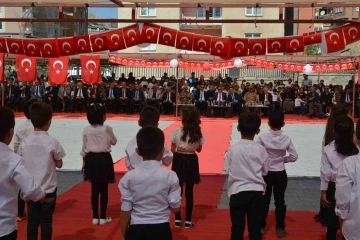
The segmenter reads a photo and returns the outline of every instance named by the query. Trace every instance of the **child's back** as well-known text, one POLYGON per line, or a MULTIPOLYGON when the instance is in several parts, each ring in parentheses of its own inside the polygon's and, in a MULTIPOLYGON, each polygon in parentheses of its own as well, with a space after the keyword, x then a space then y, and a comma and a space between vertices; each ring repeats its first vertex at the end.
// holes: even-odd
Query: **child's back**
POLYGON ((80 155, 84 157, 88 153, 93 152, 91 153, 111 152, 111 146, 116 144, 117 143, 117 139, 115 136, 111 127, 106 125, 90 125, 86 127, 85 126, 83 133, 83 147, 81 152, 80 155))

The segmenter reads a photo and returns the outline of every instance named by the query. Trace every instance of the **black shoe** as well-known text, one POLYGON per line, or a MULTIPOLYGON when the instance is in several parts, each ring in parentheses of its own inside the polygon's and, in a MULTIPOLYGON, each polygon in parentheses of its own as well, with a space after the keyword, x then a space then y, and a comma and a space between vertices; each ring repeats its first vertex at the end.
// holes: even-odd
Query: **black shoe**
POLYGON ((175 220, 175 228, 180 228, 181 226, 181 220, 175 220))
POLYGON ((191 221, 186 221, 185 224, 185 228, 188 229, 196 225, 191 221))

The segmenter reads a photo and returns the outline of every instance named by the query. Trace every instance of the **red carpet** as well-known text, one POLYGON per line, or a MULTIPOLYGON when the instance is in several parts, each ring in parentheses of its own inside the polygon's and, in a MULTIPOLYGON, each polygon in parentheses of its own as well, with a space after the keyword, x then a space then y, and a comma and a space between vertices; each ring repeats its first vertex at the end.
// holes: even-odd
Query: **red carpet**
MULTIPOLYGON (((57 203, 53 226, 53 240, 116 240, 120 239, 120 195, 116 184, 110 185, 109 192, 109 200, 108 215, 113 218, 113 222, 105 226, 91 226, 92 216, 90 202, 90 183, 83 182, 59 197, 57 203)), ((202 176, 202 182, 195 187, 195 205, 193 215, 193 219, 196 225, 193 229, 186 229, 182 228, 178 229, 173 228, 173 240, 228 240, 230 237, 230 224, 229 210, 220 210, 216 208, 220 198, 224 182, 224 176, 202 176)), ((293 240, 324 240, 325 229, 319 225, 314 223, 312 218, 315 213, 307 212, 288 212, 286 221, 289 236, 286 238, 293 240)), ((269 229, 263 240, 275 240, 274 219, 273 211, 269 217, 268 224, 269 229)), ((26 240, 26 221, 19 224, 19 240, 26 240)), ((122 175, 117 175, 117 183, 122 175)), ((170 221, 173 223, 173 216, 170 221)), ((185 204, 182 203, 183 209, 185 204)))

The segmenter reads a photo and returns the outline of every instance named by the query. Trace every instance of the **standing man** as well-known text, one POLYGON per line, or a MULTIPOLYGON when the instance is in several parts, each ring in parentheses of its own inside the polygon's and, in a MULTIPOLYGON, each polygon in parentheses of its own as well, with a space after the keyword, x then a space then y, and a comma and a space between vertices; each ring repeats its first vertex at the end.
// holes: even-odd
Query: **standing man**
POLYGON ((302 81, 302 87, 306 86, 311 87, 312 87, 312 80, 308 78, 308 75, 304 74, 303 73, 303 77, 304 79, 302 81))

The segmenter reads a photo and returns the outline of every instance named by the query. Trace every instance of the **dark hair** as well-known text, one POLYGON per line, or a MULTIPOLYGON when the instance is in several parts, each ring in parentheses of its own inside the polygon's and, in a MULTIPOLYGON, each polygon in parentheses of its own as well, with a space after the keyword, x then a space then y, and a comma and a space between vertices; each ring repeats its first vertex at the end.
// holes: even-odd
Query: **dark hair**
POLYGON ((158 156, 161 151, 164 147, 164 133, 158 128, 154 126, 145 126, 140 129, 136 136, 137 144, 139 153, 143 158, 145 160, 151 160, 158 156))
POLYGON ((337 152, 344 155, 348 156, 355 155, 359 153, 359 151, 355 143, 354 142, 354 124, 353 120, 349 117, 345 115, 344 115, 335 119, 334 127, 335 137, 335 147, 337 152))
POLYGON ((188 144, 189 143, 194 143, 200 141, 202 137, 202 134, 200 125, 201 123, 199 111, 194 107, 192 106, 186 106, 182 108, 181 115, 182 119, 183 131, 181 138, 181 140, 185 142, 188 136, 189 136, 188 144))
POLYGON ((261 124, 261 120, 257 113, 251 112, 244 112, 240 114, 238 121, 238 125, 239 131, 240 131, 242 136, 251 137, 252 137, 256 134, 259 129, 261 124))
POLYGON ((284 115, 283 111, 279 110, 274 110, 270 112, 269 117, 269 123, 272 128, 274 128, 278 129, 282 127, 284 123, 284 115))
POLYGON ((104 117, 106 114, 106 109, 104 105, 100 103, 91 103, 88 108, 87 112, 87 116, 88 122, 92 125, 103 125, 104 121, 104 117))
POLYGON ((348 115, 351 111, 350 107, 348 105, 344 104, 337 104, 333 106, 332 109, 331 113, 328 119, 325 131, 324 140, 324 146, 328 145, 328 144, 334 140, 335 140, 334 127, 334 125, 335 119, 341 116, 348 115))
POLYGON ((360 119, 359 119, 356 124, 356 138, 359 139, 360 139, 360 119))
POLYGON ((0 141, 4 141, 5 136, 9 131, 15 127, 15 119, 14 112, 10 109, 7 107, 1 107, 0 105, 0 141))
POLYGON ((23 108, 24 114, 28 120, 29 118, 30 120, 30 108, 33 103, 37 102, 37 100, 35 99, 29 99, 29 100, 25 102, 23 108))
POLYGON ((160 117, 160 113, 158 109, 153 106, 152 106, 148 105, 150 106, 146 106, 141 110, 140 114, 139 125, 142 127, 149 126, 153 126, 157 127, 160 117))
POLYGON ((52 110, 51 106, 45 103, 41 102, 34 102, 30 107, 30 118, 32 123, 35 128, 40 128, 44 127, 47 122, 52 119, 52 110))

